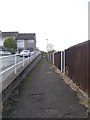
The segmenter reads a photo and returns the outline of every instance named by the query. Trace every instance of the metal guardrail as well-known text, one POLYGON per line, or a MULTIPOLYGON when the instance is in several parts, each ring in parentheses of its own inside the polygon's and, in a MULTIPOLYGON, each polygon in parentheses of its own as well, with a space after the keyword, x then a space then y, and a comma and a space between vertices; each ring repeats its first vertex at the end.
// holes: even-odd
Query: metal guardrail
POLYGON ((15 67, 15 75, 17 72, 17 65, 22 64, 23 62, 23 67, 25 63, 28 59, 28 61, 31 60, 32 61, 36 56, 40 54, 40 52, 38 52, 33 55, 29 57, 28 55, 28 58, 24 59, 26 58, 23 56, 23 60, 18 63, 17 63, 16 59, 17 59, 18 54, 6 56, 1 56, 0 59, 5 58, 15 57, 15 64, 12 66, 1 72, 0 71, 0 75, 6 72, 14 67, 15 67))
POLYGON ((2 56, 0 56, 0 59, 3 58, 11 57, 19 54, 14 54, 14 55, 2 56))
POLYGON ((33 53, 33 55, 29 57, 29 56, 26 58, 23 56, 22 60, 19 62, 17 62, 17 58, 18 54, 13 55, 5 56, 0 57, 0 59, 5 58, 9 58, 10 60, 11 57, 15 57, 14 60, 14 65, 11 66, 0 72, 0 77, 1 75, 0 79, 1 78, 0 82, 1 81, 0 83, 2 83, 2 90, 3 90, 13 81, 11 80, 7 80, 9 76, 15 77, 16 76, 18 76, 18 72, 20 72, 26 68, 40 53, 41 55, 41 52, 40 51, 36 51, 34 55, 33 53), (14 76, 13 75, 14 73, 14 76))

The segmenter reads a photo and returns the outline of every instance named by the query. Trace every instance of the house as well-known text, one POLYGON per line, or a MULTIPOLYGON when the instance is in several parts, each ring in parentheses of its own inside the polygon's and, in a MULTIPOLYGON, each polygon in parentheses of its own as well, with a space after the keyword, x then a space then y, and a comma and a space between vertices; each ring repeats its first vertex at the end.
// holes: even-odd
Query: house
POLYGON ((32 50, 36 50, 36 34, 34 33, 22 33, 18 34, 19 35, 15 38, 17 41, 17 48, 20 49, 28 49, 32 51, 32 50))
POLYGON ((32 51, 32 50, 36 50, 36 34, 34 33, 25 33, 11 32, 0 32, 1 33, 0 36, 1 36, 0 39, 0 46, 3 47, 3 44, 6 37, 13 37, 17 42, 17 50, 22 49, 28 49, 32 51))
POLYGON ((1 32, 1 36, 3 37, 0 37, 0 46, 3 47, 3 44, 6 37, 13 37, 15 40, 16 36, 17 38, 18 32, 1 32))

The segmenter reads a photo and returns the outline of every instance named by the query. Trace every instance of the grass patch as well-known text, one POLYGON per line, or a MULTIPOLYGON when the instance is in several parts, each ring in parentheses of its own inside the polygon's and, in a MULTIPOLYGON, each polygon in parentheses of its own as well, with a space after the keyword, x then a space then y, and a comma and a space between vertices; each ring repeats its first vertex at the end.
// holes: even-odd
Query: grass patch
POLYGON ((90 114, 90 100, 88 100, 88 111, 90 114))
POLYGON ((25 93, 27 92, 29 87, 30 87, 30 83, 32 79, 32 76, 30 74, 26 79, 25 78, 22 86, 22 90, 23 89, 25 93))

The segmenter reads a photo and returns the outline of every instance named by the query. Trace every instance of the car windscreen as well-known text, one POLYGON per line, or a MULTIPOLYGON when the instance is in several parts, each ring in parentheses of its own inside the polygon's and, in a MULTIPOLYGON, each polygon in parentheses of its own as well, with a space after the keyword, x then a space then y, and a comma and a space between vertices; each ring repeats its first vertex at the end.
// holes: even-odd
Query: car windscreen
POLYGON ((27 51, 22 51, 25 52, 29 52, 27 51))

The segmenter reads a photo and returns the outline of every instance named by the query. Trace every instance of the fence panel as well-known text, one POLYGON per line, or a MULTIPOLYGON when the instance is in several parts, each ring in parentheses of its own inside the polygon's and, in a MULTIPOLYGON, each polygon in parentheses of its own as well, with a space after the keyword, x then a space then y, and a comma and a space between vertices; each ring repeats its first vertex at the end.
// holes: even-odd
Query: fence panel
POLYGON ((51 54, 51 62, 53 65, 53 54, 51 54))
POLYGON ((90 97, 90 86, 89 88, 90 84, 90 40, 85 42, 84 42, 73 46, 65 50, 65 60, 64 58, 64 54, 63 50, 61 54, 61 52, 54 53, 54 60, 53 58, 53 54, 49 55, 49 59, 53 64, 53 59, 54 61, 54 65, 59 68, 63 73, 64 71, 64 66, 65 68, 65 73, 69 78, 73 80, 73 82, 77 84, 83 91, 87 92, 90 97), (64 64, 64 59, 65 61, 65 67, 64 64))
POLYGON ((61 52, 56 52, 58 53, 54 53, 54 62, 55 66, 59 68, 60 70, 61 68, 61 52))
MULTIPOLYGON (((86 64, 90 64, 89 62, 90 60, 88 60, 88 56, 90 52, 90 48, 89 49, 88 46, 89 43, 89 48, 90 46, 90 40, 89 42, 87 41, 82 43, 69 48, 66 50, 65 51, 65 74, 70 78, 79 86, 80 86, 81 89, 87 92, 88 90, 88 74, 87 74, 90 70, 90 68, 88 72, 88 65, 86 64)), ((89 89, 89 93, 90 95, 90 91, 89 89)), ((90 76, 89 77, 90 79, 90 76)))

